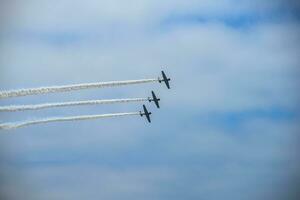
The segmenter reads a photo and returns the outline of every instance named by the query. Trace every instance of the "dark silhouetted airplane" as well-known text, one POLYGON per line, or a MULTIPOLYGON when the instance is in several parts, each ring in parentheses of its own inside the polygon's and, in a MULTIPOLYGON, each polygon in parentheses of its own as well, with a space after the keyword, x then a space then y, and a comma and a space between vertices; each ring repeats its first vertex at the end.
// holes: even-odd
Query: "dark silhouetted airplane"
POLYGON ((154 92, 152 90, 152 98, 150 97, 148 98, 149 102, 155 101, 154 102, 158 109, 159 107, 160 109, 159 100, 160 102, 160 98, 157 98, 154 92))
POLYGON ((146 116, 148 122, 151 123, 150 115, 153 113, 149 112, 148 111, 145 105, 143 105, 143 108, 144 112, 140 111, 140 115, 141 117, 146 116))
POLYGON ((165 82, 166 85, 169 90, 170 88, 169 82, 171 79, 166 76, 163 70, 162 72, 162 79, 159 77, 158 79, 159 83, 165 82))

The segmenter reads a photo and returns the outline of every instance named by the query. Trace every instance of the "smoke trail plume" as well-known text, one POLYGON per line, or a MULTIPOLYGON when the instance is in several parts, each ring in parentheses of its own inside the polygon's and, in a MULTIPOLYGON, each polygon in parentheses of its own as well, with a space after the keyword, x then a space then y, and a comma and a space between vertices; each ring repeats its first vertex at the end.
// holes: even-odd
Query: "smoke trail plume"
POLYGON ((21 122, 17 122, 0 124, 0 130, 3 129, 14 129, 23 127, 31 125, 41 124, 53 122, 75 121, 96 119, 105 118, 116 117, 127 116, 138 115, 141 113, 137 112, 132 112, 130 113, 118 113, 112 114, 92 115, 83 115, 79 116, 63 117, 59 117, 49 118, 37 120, 21 122))
POLYGON ((85 89, 94 88, 114 87, 126 85, 138 84, 154 82, 158 81, 158 79, 143 79, 141 80, 136 80, 122 81, 102 82, 91 83, 77 84, 71 85, 55 86, 45 87, 26 89, 13 90, 5 91, 0 91, 0 99, 15 97, 25 96, 30 95, 36 95, 50 93, 63 92, 67 92, 85 89))
POLYGON ((90 105, 105 104, 125 103, 137 102, 146 101, 149 99, 147 98, 134 98, 130 99, 120 99, 100 100, 94 100, 78 101, 66 102, 50 103, 31 105, 21 105, 1 106, 0 108, 0 112, 13 112, 18 111, 33 110, 37 110, 42 109, 59 107, 76 106, 90 105))

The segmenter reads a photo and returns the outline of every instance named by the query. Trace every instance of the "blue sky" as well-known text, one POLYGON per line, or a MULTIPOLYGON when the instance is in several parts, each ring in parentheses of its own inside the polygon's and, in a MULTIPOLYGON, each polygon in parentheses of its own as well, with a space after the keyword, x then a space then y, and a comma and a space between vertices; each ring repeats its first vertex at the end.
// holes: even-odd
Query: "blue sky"
MULTIPOLYGON (((296 155, 299 137, 299 97, 297 93, 299 85, 299 17, 296 13, 299 9, 297 2, 245 0, 197 1, 136 1, 100 1, 92 0, 75 2, 70 0, 51 1, 28 0, 30 1, 1 1, 0 12, 1 21, 0 41, 1 55, 0 82, 1 90, 89 82, 149 78, 156 78, 163 68, 172 78, 172 91, 158 84, 90 90, 64 94, 54 94, 1 100, 0 105, 38 103, 93 99, 147 97, 152 89, 162 98, 160 111, 150 104, 149 108, 153 113, 153 122, 150 126, 138 117, 99 120, 71 123, 54 123, 1 132, 0 177, 0 193, 4 199, 108 199, 202 199, 206 200, 229 199, 233 200, 272 199, 283 199, 293 192, 293 184, 298 182, 299 162, 296 155)), ((1 113, 1 122, 6 122, 47 117, 134 111, 138 111, 142 105, 136 104, 54 109, 33 112, 11 113, 1 113)))

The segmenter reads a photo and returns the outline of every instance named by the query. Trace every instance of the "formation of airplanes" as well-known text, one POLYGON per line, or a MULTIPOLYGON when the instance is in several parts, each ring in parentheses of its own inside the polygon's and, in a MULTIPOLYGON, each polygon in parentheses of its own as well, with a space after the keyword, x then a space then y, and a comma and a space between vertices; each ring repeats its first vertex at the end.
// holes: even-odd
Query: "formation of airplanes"
MULTIPOLYGON (((158 77, 158 82, 160 83, 164 82, 167 88, 170 89, 170 85, 169 83, 171 79, 167 77, 165 73, 163 72, 165 71, 160 72, 162 73, 162 78, 160 77, 158 77)), ((140 115, 141 117, 145 116, 148 122, 151 123, 151 119, 150 116, 152 113, 148 111, 147 107, 144 104, 143 106, 143 111, 140 111, 140 115)), ((160 99, 159 97, 158 99, 156 95, 153 90, 152 93, 151 91, 152 97, 149 97, 148 100, 150 102, 154 102, 157 108, 161 108, 160 107, 159 103, 160 99)))

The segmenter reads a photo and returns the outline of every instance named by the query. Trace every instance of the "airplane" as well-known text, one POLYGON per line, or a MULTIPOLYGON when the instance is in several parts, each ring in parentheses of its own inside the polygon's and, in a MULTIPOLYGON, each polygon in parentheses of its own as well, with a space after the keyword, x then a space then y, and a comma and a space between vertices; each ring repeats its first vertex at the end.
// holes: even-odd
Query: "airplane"
POLYGON ((151 123, 150 115, 153 113, 149 112, 148 111, 145 105, 143 105, 143 108, 144 112, 140 111, 140 116, 143 117, 145 115, 147 119, 148 122, 151 123))
POLYGON ((148 97, 148 100, 149 102, 154 101, 155 104, 157 108, 160 108, 159 102, 160 100, 160 98, 157 98, 154 92, 152 90, 152 98, 150 97, 148 97))
POLYGON ((165 82, 166 85, 169 90, 170 88, 169 81, 172 79, 168 78, 167 77, 164 72, 163 70, 162 72, 162 78, 164 79, 162 79, 159 77, 158 79, 159 83, 165 82))

